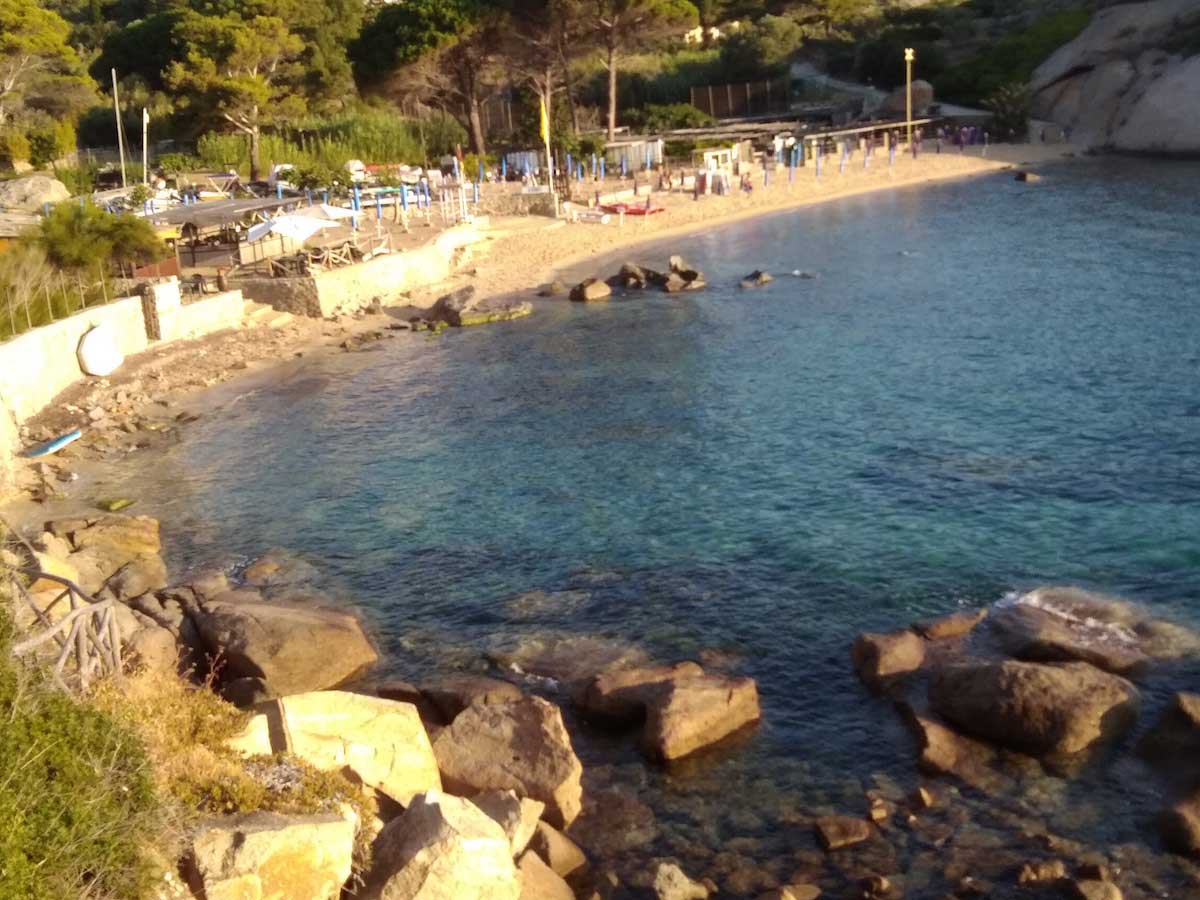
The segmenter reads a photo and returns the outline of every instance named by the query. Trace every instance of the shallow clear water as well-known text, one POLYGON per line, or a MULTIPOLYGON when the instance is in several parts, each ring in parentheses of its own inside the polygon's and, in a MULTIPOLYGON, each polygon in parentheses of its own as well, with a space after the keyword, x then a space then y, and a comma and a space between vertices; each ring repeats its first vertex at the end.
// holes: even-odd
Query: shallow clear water
MULTIPOLYGON (((625 743, 588 745, 589 761, 617 785, 635 785, 660 816, 667 851, 693 840, 717 846, 746 831, 771 835, 773 852, 791 853, 788 812, 857 805, 874 772, 913 782, 913 749, 890 705, 867 694, 849 672, 848 645, 858 630, 898 627, 922 615, 991 603, 1007 591, 1046 582, 1074 582, 1129 596, 1183 621, 1200 622, 1200 286, 1200 164, 1104 160, 1054 168, 1035 186, 1003 176, 856 198, 621 255, 651 265, 678 251, 706 272, 711 289, 693 296, 639 295, 593 307, 547 300, 530 320, 426 338, 406 335, 367 351, 289 366, 280 378, 195 424, 174 450, 129 466, 115 483, 164 520, 175 569, 284 546, 317 561, 336 586, 365 608, 394 672, 412 677, 480 660, 484 650, 548 632, 624 638, 666 661, 719 649, 760 682, 766 722, 734 751, 669 777, 643 769, 625 743), (515 594, 534 589, 586 591, 532 615, 508 605, 515 594), (756 267, 779 275, 766 289, 742 292, 736 282, 756 267), (816 281, 790 277, 793 268, 819 272, 816 281)), ((1101 768, 1073 790, 1102 805, 1086 825, 1113 840, 1141 840, 1156 791, 1101 768)), ((1191 668, 1173 679, 1200 688, 1200 673, 1191 668)))

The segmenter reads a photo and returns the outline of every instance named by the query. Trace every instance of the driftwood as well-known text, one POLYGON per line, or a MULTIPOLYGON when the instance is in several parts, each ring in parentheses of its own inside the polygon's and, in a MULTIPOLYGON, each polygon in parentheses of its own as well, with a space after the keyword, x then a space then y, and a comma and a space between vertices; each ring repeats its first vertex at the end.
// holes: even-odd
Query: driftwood
POLYGON ((120 679, 122 672, 122 638, 113 599, 99 601, 87 594, 72 581, 33 568, 9 567, 13 596, 21 598, 34 613, 38 632, 12 645, 11 652, 14 657, 29 656, 47 647, 52 641, 59 650, 50 670, 54 682, 64 690, 70 692, 74 681, 80 691, 86 691, 97 678, 106 677, 120 679), (17 575, 27 575, 35 580, 47 580, 65 588, 44 608, 39 607, 17 575), (66 599, 71 609, 56 623, 49 614, 66 599))

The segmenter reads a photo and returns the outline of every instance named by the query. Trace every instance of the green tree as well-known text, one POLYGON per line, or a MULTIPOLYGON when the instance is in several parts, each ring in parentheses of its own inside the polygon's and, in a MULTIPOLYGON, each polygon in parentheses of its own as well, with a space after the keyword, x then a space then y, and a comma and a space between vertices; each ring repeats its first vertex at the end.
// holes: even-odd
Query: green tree
POLYGON ((1031 115, 1032 98, 1028 88, 1024 83, 1015 82, 1001 86, 983 101, 983 105, 993 113, 993 125, 1001 137, 1010 140, 1018 140, 1027 134, 1031 115))
POLYGON ((301 74, 295 62, 303 49, 303 42, 281 18, 260 15, 246 21, 235 16, 203 17, 193 14, 183 24, 190 34, 192 48, 184 61, 171 63, 163 79, 176 96, 182 110, 202 119, 217 118, 246 136, 250 147, 250 178, 257 181, 261 175, 260 144, 263 128, 303 115, 306 106, 304 96, 293 90, 301 74))
POLYGON ((591 3, 595 26, 603 52, 603 61, 608 81, 607 138, 611 141, 616 136, 618 71, 622 54, 651 45, 671 35, 680 35, 696 25, 698 18, 697 8, 686 0, 584 0, 591 3))
POLYGON ((720 47, 721 60, 725 70, 725 77, 732 81, 747 80, 776 75, 785 68, 802 42, 805 29, 794 19, 787 16, 766 15, 757 21, 727 36, 720 47))
POLYGON ((166 248, 146 219, 131 215, 114 215, 90 204, 64 203, 54 207, 49 215, 41 220, 35 240, 52 263, 64 269, 94 271, 99 267, 117 263, 147 263, 166 256, 166 248))
POLYGON ((0 0, 0 127, 26 106, 58 115, 77 113, 92 97, 92 86, 84 74, 79 57, 68 43, 70 26, 62 17, 42 7, 32 0, 0 0))
POLYGON ((383 8, 365 29, 353 48, 359 73, 398 100, 432 104, 457 118, 469 132, 473 151, 481 155, 487 152, 481 111, 484 103, 497 88, 505 43, 503 10, 477 0, 415 0, 383 8))

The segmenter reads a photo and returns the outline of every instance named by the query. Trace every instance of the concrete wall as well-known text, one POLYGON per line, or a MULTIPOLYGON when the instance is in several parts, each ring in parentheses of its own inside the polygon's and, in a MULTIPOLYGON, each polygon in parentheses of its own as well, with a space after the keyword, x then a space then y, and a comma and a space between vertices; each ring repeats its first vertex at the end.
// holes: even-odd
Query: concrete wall
POLYGON ((153 285, 147 297, 129 297, 83 311, 73 316, 32 330, 0 344, 0 497, 11 486, 15 455, 19 452, 19 426, 52 402, 60 393, 85 376, 79 366, 77 351, 81 337, 93 327, 107 322, 113 329, 120 352, 127 357, 141 352, 155 344, 196 337, 241 325, 245 303, 239 291, 226 292, 186 305, 181 303, 178 281, 153 285), (160 335, 162 340, 153 340, 152 334, 160 335))
POLYGON ((323 271, 304 277, 239 279, 238 284, 246 296, 285 312, 316 317, 325 317, 340 313, 351 312, 369 305, 374 298, 379 298, 384 304, 395 303, 405 291, 449 279, 464 248, 482 239, 481 231, 474 225, 460 225, 443 232, 429 243, 415 250, 388 254, 355 265, 323 271))

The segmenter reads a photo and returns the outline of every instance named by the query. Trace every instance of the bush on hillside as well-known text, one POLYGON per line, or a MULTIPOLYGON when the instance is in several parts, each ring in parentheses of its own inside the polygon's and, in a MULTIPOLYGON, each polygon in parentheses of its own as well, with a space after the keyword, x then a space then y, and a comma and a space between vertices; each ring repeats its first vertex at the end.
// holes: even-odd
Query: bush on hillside
POLYGON ((76 149, 76 133, 73 124, 68 120, 45 121, 28 129, 27 134, 30 150, 29 160, 36 168, 42 168, 73 153, 76 149))
POLYGON ((715 121, 709 114, 688 103, 679 103, 666 105, 649 105, 638 109, 626 111, 622 120, 632 128, 649 133, 656 133, 668 130, 683 128, 696 128, 710 125, 715 121))
POLYGON ((132 900, 147 896, 162 872, 152 856, 152 848, 159 846, 164 822, 156 796, 145 750, 134 734, 106 714, 55 690, 34 671, 14 662, 10 655, 11 625, 6 615, 0 612, 0 758, 0 870, 4 896, 32 900, 59 900, 66 897, 108 897, 132 900))
POLYGON ((937 97, 969 104, 978 104, 1005 85, 1012 83, 1028 83, 1033 71, 1057 49, 1075 38, 1089 22, 1091 16, 1085 9, 1076 9, 1047 16, 1028 28, 1004 38, 966 62, 950 67, 933 80, 937 97))
POLYGON ((24 133, 12 127, 0 128, 0 163, 11 166, 17 163, 29 162, 31 154, 30 144, 24 133))

